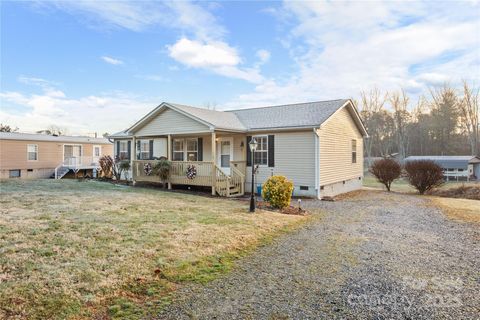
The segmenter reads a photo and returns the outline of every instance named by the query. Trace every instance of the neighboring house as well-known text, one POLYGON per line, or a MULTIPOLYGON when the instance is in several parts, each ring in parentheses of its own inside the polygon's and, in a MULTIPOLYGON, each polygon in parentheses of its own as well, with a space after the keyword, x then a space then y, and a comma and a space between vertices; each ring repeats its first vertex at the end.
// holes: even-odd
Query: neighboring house
POLYGON ((227 196, 240 195, 251 189, 251 170, 252 166, 249 144, 253 136, 258 143, 254 163, 258 168, 256 176, 256 185, 262 185, 270 175, 283 175, 294 182, 294 195, 314 197, 330 196, 362 187, 363 167, 363 138, 367 133, 356 109, 351 100, 326 101, 227 111, 216 111, 169 103, 162 103, 126 130, 110 136, 114 141, 115 155, 121 158, 129 158, 132 162, 132 177, 134 181, 160 181, 150 170, 156 160, 164 157, 173 161, 169 184, 207 186, 212 188, 212 194, 227 196), (196 173, 187 178, 187 172, 196 173))
POLYGON ((405 162, 411 161, 422 160, 429 160, 433 161, 443 168, 444 176, 447 181, 454 180, 480 180, 480 157, 476 156, 410 156, 405 158, 405 162))
POLYGON ((0 132, 0 178, 43 178, 52 177, 61 178, 69 172, 76 173, 80 171, 91 176, 95 176, 99 158, 104 155, 113 155, 113 145, 106 139, 98 138, 67 136, 58 136, 38 134, 16 133, 12 133, 0 132))

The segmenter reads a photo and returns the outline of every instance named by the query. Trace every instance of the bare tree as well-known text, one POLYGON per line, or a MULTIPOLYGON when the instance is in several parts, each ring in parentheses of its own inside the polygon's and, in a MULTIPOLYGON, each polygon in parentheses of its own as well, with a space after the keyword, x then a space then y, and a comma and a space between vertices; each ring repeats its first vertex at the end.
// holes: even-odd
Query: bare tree
POLYGON ((20 129, 18 127, 14 127, 16 128, 10 126, 10 125, 0 123, 0 132, 16 132, 20 129))
POLYGON ((369 133, 369 137, 365 139, 364 144, 365 148, 365 152, 368 159, 368 167, 372 166, 371 165, 372 150, 376 140, 378 140, 375 133, 378 126, 378 117, 374 116, 382 110, 386 100, 386 94, 382 94, 378 88, 373 88, 369 93, 361 92, 361 96, 362 106, 360 113, 364 122, 366 128, 369 133))
POLYGON ((401 160, 405 158, 407 154, 409 139, 407 132, 408 125, 411 119, 410 111, 409 113, 408 109, 409 99, 404 90, 403 89, 399 92, 395 92, 389 95, 389 101, 394 111, 393 116, 395 134, 395 138, 401 160))
POLYGON ((66 135, 68 134, 68 130, 66 127, 62 127, 55 125, 51 125, 46 129, 37 131, 36 133, 50 135, 66 135))
POLYGON ((479 89, 475 89, 471 88, 465 79, 463 82, 463 96, 459 104, 460 115, 460 119, 461 125, 467 134, 470 145, 470 149, 471 155, 478 155, 479 151, 479 93, 479 89))

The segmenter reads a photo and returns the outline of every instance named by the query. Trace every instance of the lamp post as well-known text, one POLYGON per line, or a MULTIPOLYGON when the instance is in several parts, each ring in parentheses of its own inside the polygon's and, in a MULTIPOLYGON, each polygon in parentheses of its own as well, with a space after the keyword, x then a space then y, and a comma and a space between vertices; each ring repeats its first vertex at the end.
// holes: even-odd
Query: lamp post
POLYGON ((251 163, 252 176, 251 189, 250 209, 250 212, 255 212, 255 203, 254 184, 254 176, 255 172, 254 165, 254 157, 255 151, 257 148, 258 144, 254 137, 253 137, 249 143, 249 147, 251 152, 251 158, 252 156, 251 163))

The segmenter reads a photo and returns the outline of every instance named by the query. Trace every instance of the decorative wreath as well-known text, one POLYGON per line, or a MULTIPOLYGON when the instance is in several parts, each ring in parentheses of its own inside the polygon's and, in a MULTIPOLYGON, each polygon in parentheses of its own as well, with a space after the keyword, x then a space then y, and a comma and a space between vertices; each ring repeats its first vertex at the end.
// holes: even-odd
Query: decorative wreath
POLYGON ((186 175, 188 179, 193 179, 195 178, 197 174, 197 170, 195 166, 193 165, 189 165, 186 172, 186 175))
POLYGON ((151 163, 145 163, 144 166, 143 171, 144 169, 144 173, 148 176, 152 173, 152 167, 151 163))

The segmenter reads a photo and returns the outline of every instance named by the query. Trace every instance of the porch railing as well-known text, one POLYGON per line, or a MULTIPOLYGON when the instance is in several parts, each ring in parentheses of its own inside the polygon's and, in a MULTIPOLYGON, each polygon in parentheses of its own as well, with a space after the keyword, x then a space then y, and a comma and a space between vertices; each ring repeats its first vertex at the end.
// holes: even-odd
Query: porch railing
POLYGON ((246 171, 246 161, 231 161, 230 164, 231 164, 230 167, 233 168, 237 169, 239 172, 244 174, 246 171))
POLYGON ((214 181, 213 180, 213 169, 215 165, 211 162, 193 161, 188 161, 184 162, 180 161, 171 161, 172 165, 170 177, 170 182, 173 184, 196 185, 199 186, 212 186, 214 181), (194 166, 196 173, 195 177, 191 178, 187 178, 187 171, 190 166, 194 166))
MULTIPOLYGON (((237 167, 231 166, 231 175, 229 176, 226 174, 212 162, 192 161, 171 161, 171 167, 170 176, 168 182, 174 184, 204 186, 212 186, 219 195, 227 197, 237 195, 242 195, 244 191, 245 176, 237 167), (195 176, 190 178, 187 176, 188 168, 192 166, 195 168, 195 176)), ((153 172, 153 168, 159 160, 134 160, 132 168, 133 180, 155 182, 161 182, 159 177, 153 172)))

